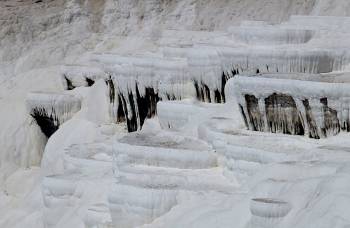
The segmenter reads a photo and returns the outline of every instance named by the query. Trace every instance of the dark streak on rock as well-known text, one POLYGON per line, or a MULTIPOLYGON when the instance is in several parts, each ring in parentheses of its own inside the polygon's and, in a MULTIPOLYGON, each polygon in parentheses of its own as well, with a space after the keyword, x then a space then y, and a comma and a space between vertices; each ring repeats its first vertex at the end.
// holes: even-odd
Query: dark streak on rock
POLYGON ((76 88, 73 84, 71 80, 67 78, 67 77, 65 74, 64 76, 66 83, 66 89, 69 90, 74 90, 72 89, 76 88))
MULTIPOLYGON (((130 90, 128 93, 128 98, 130 105, 131 110, 128 110, 131 112, 131 116, 130 120, 128 114, 127 116, 127 124, 128 130, 129 132, 133 132, 138 130, 137 117, 136 109, 135 104, 133 93, 130 90)), ((124 108, 127 109, 127 106, 124 108)))
POLYGON ((222 103, 221 94, 217 88, 215 91, 214 89, 214 99, 215 103, 222 103))
POLYGON ((320 101, 322 105, 323 103, 324 124, 324 126, 325 127, 321 128, 322 132, 326 138, 329 134, 333 135, 338 134, 340 131, 340 125, 339 120, 337 116, 337 111, 332 109, 329 107, 328 106, 328 99, 326 98, 321 98, 320 101))
POLYGON ((258 100, 254 95, 252 95, 246 94, 245 97, 247 108, 249 120, 253 128, 252 130, 257 131, 264 131, 264 123, 263 116, 259 109, 258 100))
POLYGON ((202 87, 204 88, 205 96, 205 97, 207 100, 207 102, 211 103, 210 89, 209 88, 206 84, 202 83, 202 87))
POLYGON ((126 117, 123 107, 123 99, 125 103, 125 99, 124 99, 122 94, 118 94, 118 101, 117 118, 117 123, 121 123, 126 121, 126 117))
POLYGON ((244 110, 243 106, 239 104, 241 114, 242 114, 244 120, 245 126, 246 124, 247 129, 249 129, 249 126, 247 118, 244 112, 244 110))
POLYGON ((156 115, 156 105, 159 100, 160 100, 158 94, 159 93, 155 93, 154 88, 146 87, 145 90, 145 95, 141 97, 137 84, 136 87, 136 94, 138 110, 139 113, 140 127, 142 127, 146 118, 151 118, 156 115))
POLYGON ((194 83, 193 81, 196 92, 196 97, 198 100, 202 100, 200 95, 198 82, 195 80, 194 79, 194 83))
MULTIPOLYGON (((136 83, 135 87, 136 91, 134 95, 131 90, 128 92, 127 100, 125 99, 124 95, 121 93, 118 94, 118 101, 117 122, 123 122, 126 120, 127 124, 128 132, 132 132, 136 131, 143 126, 145 119, 154 117, 156 114, 156 107, 157 103, 161 100, 159 96, 155 91, 154 88, 148 87, 145 88, 145 94, 142 96, 136 83), (130 106, 127 105, 127 101, 128 100, 130 106), (130 109, 128 111, 128 106, 130 109)), ((172 96, 176 99, 174 95, 172 96)))
POLYGON ((318 133, 317 126, 315 120, 314 120, 310 105, 308 99, 306 99, 301 102, 303 103, 305 110, 306 118, 309 130, 309 137, 311 138, 320 139, 320 137, 318 133))
POLYGON ((110 103, 114 103, 115 99, 115 87, 112 79, 111 78, 106 81, 107 85, 109 88, 109 93, 110 103))

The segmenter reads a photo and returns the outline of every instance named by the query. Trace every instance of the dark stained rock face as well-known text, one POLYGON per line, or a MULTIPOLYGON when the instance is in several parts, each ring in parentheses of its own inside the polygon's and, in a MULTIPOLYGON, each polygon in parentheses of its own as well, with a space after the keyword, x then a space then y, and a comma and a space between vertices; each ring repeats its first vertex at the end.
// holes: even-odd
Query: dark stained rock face
POLYGON ((278 94, 274 93, 265 99, 265 103, 266 117, 268 125, 269 130, 273 133, 280 133, 296 135, 304 135, 304 130, 303 121, 300 113, 297 109, 297 107, 293 97, 283 94, 278 94))
POLYGON ((342 131, 350 132, 350 124, 349 117, 342 118, 342 121, 340 121, 337 110, 332 109, 329 105, 326 97, 319 99, 320 104, 314 103, 315 108, 311 105, 309 99, 298 100, 301 107, 298 107, 294 98, 288 94, 278 93, 274 93, 264 98, 258 98, 250 94, 245 94, 244 96, 245 106, 239 103, 239 110, 248 129, 255 131, 265 131, 273 133, 280 133, 294 135, 306 135, 311 138, 318 139, 335 135, 342 131), (316 121, 316 117, 318 117, 318 122, 316 121), (265 105, 261 107, 263 103, 265 105))
POLYGON ((258 97, 257 99, 254 95, 250 95, 246 94, 245 97, 246 104, 247 108, 249 121, 252 127, 252 130, 257 131, 264 131, 264 122, 263 115, 260 110, 259 108, 258 97))
POLYGON ((123 93, 118 93, 118 99, 119 103, 117 113, 117 122, 123 122, 126 120, 128 131, 131 132, 137 131, 137 130, 142 128, 146 118, 151 118, 156 115, 156 106, 157 102, 161 100, 157 93, 156 93, 154 88, 149 87, 145 88, 145 93, 141 94, 137 85, 136 86, 135 94, 131 91, 129 91, 126 97, 123 93))

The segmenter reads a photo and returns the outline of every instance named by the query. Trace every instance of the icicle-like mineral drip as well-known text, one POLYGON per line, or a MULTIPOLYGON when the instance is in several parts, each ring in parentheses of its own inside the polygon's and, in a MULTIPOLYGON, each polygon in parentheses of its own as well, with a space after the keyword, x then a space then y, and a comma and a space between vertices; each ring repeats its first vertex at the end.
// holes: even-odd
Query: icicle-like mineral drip
POLYGON ((117 123, 126 120, 129 131, 135 131, 141 128, 145 119, 153 117, 156 113, 156 105, 159 100, 179 100, 185 98, 192 97, 194 93, 190 83, 187 77, 187 62, 183 59, 167 59, 132 57, 128 58, 124 57, 116 60, 117 64, 105 68, 111 76, 111 80, 106 82, 115 87, 115 94, 118 94, 118 99, 115 99, 114 112, 117 117, 117 123))
POLYGON ((64 66, 61 70, 62 80, 64 85, 67 90, 71 90, 75 88, 75 87, 86 86, 92 86, 97 79, 102 79, 106 80, 108 79, 108 75, 101 69, 96 67, 82 66, 64 66))
POLYGON ((267 131, 275 133, 280 133, 298 135, 307 135, 312 138, 326 137, 338 134, 340 130, 349 131, 347 126, 349 121, 348 113, 350 93, 350 85, 342 83, 331 83, 307 81, 284 79, 280 79, 257 77, 248 77, 240 76, 235 79, 233 88, 244 120, 249 129, 256 131, 267 131), (265 106, 261 103, 264 102, 265 106))
POLYGON ((60 125, 72 117, 75 113, 79 111, 81 107, 81 100, 76 97, 72 95, 52 93, 30 93, 27 98, 26 103, 30 114, 36 121, 45 135, 49 137, 57 130, 60 125))

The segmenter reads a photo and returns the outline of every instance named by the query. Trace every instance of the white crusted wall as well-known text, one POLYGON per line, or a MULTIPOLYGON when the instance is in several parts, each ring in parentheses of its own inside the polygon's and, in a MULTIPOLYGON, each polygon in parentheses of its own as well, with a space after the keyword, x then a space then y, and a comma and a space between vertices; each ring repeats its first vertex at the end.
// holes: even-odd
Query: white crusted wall
POLYGON ((145 1, 137 0, 49 0, 36 3, 29 0, 2 0, 0 4, 0 104, 2 108, 0 114, 0 153, 3 158, 18 165, 25 164, 36 164, 40 157, 36 157, 33 162, 27 162, 28 154, 37 153, 36 147, 27 147, 31 142, 27 136, 31 130, 25 130, 22 126, 27 117, 24 111, 24 100, 27 92, 49 88, 53 91, 63 90, 57 79, 57 72, 44 69, 49 66, 65 63, 70 63, 90 52, 103 52, 115 50, 122 52, 131 52, 136 49, 149 50, 157 48, 154 41, 158 39, 163 29, 224 30, 229 26, 238 24, 243 20, 266 20, 274 22, 285 20, 293 14, 336 15, 348 15, 350 2, 345 0, 262 0, 149 0, 145 1), (14 111, 18 117, 14 118, 12 114, 14 109, 22 111, 14 111), (24 139, 19 143, 19 133, 24 139), (39 72, 30 70, 41 68, 39 72), (7 140, 14 137, 18 140, 7 140))

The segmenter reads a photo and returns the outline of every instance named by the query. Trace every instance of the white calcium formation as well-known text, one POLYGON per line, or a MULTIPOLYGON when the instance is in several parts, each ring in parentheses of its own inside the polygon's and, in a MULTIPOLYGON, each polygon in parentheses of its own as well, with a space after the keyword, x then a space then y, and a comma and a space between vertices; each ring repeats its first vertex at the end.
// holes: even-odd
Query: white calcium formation
POLYGON ((74 114, 80 110, 81 106, 81 100, 78 98, 72 95, 39 92, 37 93, 30 93, 26 101, 27 103, 27 108, 30 114, 36 121, 45 135, 49 137, 57 130, 59 126, 71 118, 74 114))
POLYGON ((285 79, 266 78, 257 76, 259 77, 236 77, 233 90, 237 93, 239 106, 246 124, 249 129, 254 130, 297 135, 307 135, 312 138, 316 138, 325 137, 338 134, 341 130, 349 132, 349 99, 350 101, 349 85, 345 83, 320 82, 285 79))
POLYGON ((292 227, 311 228, 341 228, 350 226, 349 204, 350 152, 349 136, 350 128, 350 27, 349 0, 274 0, 258 1, 184 0, 172 1, 150 0, 84 0, 18 1, 0 1, 0 132, 0 171, 1 206, 0 227, 157 228, 187 227, 286 228, 292 227))

